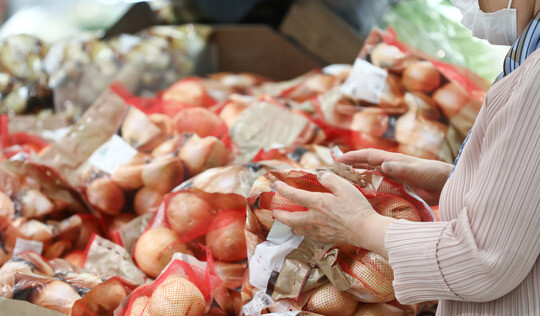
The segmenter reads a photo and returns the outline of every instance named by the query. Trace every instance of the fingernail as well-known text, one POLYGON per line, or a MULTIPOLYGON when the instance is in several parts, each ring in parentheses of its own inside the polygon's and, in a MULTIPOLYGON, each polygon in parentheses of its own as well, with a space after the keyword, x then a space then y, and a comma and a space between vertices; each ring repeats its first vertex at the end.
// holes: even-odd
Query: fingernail
POLYGON ((383 172, 390 172, 390 173, 394 171, 394 168, 393 163, 389 162, 383 162, 381 166, 381 169, 383 169, 383 172))

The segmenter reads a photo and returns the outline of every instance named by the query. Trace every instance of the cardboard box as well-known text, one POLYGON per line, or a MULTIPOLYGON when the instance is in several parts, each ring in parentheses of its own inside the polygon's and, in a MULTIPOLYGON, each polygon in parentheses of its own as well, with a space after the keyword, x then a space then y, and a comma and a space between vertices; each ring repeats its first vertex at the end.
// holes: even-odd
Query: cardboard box
POLYGON ((269 27, 262 25, 236 25, 232 26, 215 26, 206 55, 201 59, 198 75, 202 75, 215 72, 249 72, 261 75, 276 80, 287 80, 303 74, 314 69, 325 66, 325 63, 312 56, 269 27))

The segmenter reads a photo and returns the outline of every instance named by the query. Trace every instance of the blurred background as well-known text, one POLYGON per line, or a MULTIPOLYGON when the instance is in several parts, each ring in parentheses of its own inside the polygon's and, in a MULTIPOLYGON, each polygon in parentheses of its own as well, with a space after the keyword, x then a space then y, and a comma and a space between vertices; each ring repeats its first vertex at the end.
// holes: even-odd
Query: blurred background
MULTIPOLYGON (((19 33, 31 34, 47 42, 53 42, 86 32, 106 32, 135 4, 145 2, 151 7, 162 24, 202 23, 209 24, 265 24, 277 30, 290 11, 291 7, 299 4, 305 6, 312 2, 319 2, 344 22, 363 39, 374 26, 384 28, 391 25, 397 31, 399 39, 423 50, 443 60, 465 66, 475 71, 490 81, 494 79, 500 71, 499 66, 506 51, 505 47, 492 46, 483 41, 473 39, 469 31, 460 25, 460 12, 446 0, 322 0, 304 1, 282 0, 164 0, 143 1, 122 0, 0 0, 0 15, 4 25, 0 30, 0 38, 19 33)), ((147 26, 144 22, 139 20, 132 23, 147 26)), ((336 32, 335 37, 345 36, 336 32)), ((151 18, 143 15, 140 19, 151 18)), ((299 25, 303 21, 293 21, 299 25)), ((312 31, 318 32, 315 26, 312 31)))

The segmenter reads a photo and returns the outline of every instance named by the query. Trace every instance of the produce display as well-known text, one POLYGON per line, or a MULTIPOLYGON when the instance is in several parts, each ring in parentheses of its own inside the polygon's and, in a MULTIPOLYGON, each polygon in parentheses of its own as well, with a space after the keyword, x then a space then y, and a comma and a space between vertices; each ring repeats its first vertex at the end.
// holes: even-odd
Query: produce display
POLYGON ((0 113, 20 114, 33 113, 52 108, 58 113, 64 113, 70 117, 78 118, 114 80, 128 81, 135 92, 142 94, 154 93, 169 86, 179 78, 193 73, 198 56, 202 50, 210 33, 210 28, 205 26, 186 25, 177 27, 169 26, 158 26, 147 29, 134 35, 125 34, 108 40, 102 40, 97 35, 87 34, 71 38, 55 43, 45 43, 34 37, 27 35, 13 35, 0 41, 0 113), (145 74, 133 79, 132 72, 145 74))
POLYGON ((49 131, 14 130, 16 116, 3 115, 0 121, 1 158, 0 185, 0 297, 25 301, 68 315, 254 315, 295 311, 300 315, 413 315, 419 306, 403 306, 396 301, 392 285, 393 273, 388 262, 376 254, 349 245, 317 242, 293 234, 287 227, 273 219, 272 210, 304 211, 272 190, 272 183, 278 179, 295 187, 318 192, 329 191, 317 181, 316 170, 325 169, 347 179, 363 193, 376 211, 386 216, 417 221, 434 221, 436 215, 408 188, 373 171, 359 170, 334 162, 339 153, 362 148, 378 148, 452 162, 481 105, 483 92, 471 77, 448 64, 440 63, 397 41, 391 32, 373 31, 354 65, 332 65, 284 82, 275 82, 250 73, 218 73, 203 77, 178 77, 185 57, 201 47, 190 48, 175 40, 182 28, 155 28, 144 31, 126 49, 123 37, 108 41, 67 42, 49 49, 48 59, 53 51, 82 59, 75 62, 60 58, 55 72, 49 72, 49 81, 58 77, 54 98, 64 95, 69 102, 92 103, 73 125, 49 131), (81 71, 80 64, 111 74, 118 70, 118 47, 123 47, 122 58, 148 58, 147 70, 136 73, 136 86, 106 76, 91 85, 84 84, 93 71, 81 71), (187 55, 159 54, 170 48, 183 50, 187 55), (76 94, 82 91, 101 95, 94 100, 76 94), (362 86, 354 80, 360 76, 368 83, 362 86), (143 91, 160 89, 152 96, 143 91))

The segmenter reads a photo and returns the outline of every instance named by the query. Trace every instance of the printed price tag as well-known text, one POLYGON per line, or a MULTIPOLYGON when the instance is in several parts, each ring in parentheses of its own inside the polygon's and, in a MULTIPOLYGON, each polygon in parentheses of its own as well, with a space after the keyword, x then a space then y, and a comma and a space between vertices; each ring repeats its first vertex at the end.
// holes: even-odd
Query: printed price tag
POLYGON ((127 143, 118 135, 114 135, 111 139, 96 150, 89 159, 89 162, 95 167, 109 174, 113 174, 119 166, 129 161, 134 156, 137 154, 137 150, 132 147, 127 143))
POLYGON ((42 253, 43 247, 43 243, 39 241, 28 240, 19 238, 17 238, 13 252, 13 257, 19 254, 20 253, 27 251, 33 251, 41 255, 42 253))
POLYGON ((386 79, 388 75, 387 71, 376 66, 362 59, 356 58, 353 68, 349 76, 342 86, 341 88, 343 93, 348 96, 356 99, 365 101, 376 104, 380 103, 382 92, 386 84, 386 79))
POLYGON ((274 300, 268 295, 262 292, 257 292, 252 300, 247 304, 243 306, 243 311, 244 315, 259 315, 263 309, 273 304, 274 300))

